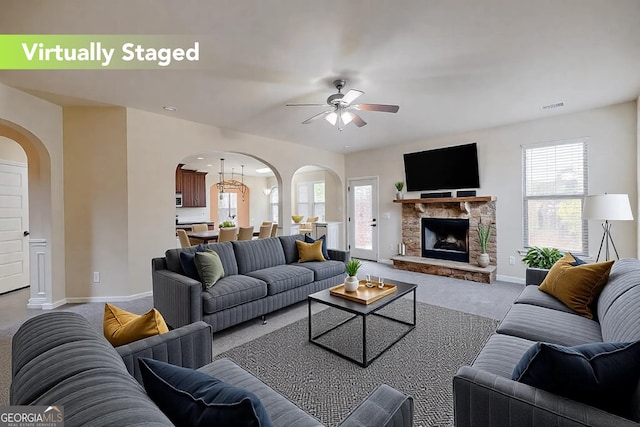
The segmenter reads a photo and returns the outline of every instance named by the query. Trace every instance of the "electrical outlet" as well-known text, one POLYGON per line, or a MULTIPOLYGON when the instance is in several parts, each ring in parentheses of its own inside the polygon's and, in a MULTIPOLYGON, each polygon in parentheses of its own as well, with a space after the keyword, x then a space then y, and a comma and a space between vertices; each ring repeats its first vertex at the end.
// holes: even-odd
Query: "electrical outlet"
POLYGON ((99 283, 100 281, 100 273, 98 272, 93 272, 93 283, 99 283))
POLYGON ((514 256, 510 256, 509 259, 509 264, 511 265, 515 265, 515 258, 514 256))

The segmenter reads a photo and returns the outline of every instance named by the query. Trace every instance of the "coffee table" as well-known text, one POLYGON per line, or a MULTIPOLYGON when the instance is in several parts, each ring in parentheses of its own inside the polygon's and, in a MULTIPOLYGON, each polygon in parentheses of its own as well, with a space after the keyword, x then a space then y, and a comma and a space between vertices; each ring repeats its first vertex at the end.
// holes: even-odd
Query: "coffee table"
POLYGON ((397 287, 397 291, 370 304, 360 303, 336 296, 331 295, 329 289, 310 294, 308 298, 308 322, 309 342, 323 348, 328 351, 357 364, 365 368, 415 328, 416 322, 416 285, 397 281, 387 281, 397 287), (362 359, 358 360, 336 349, 326 345, 318 340, 322 336, 359 317, 362 317, 362 359), (367 353, 367 320, 371 316, 377 316, 409 326, 401 335, 371 358, 367 353), (311 307, 313 302, 323 304, 354 315, 335 326, 319 334, 314 336, 312 330, 312 320, 311 307), (412 292, 413 294, 413 316, 410 322, 388 316, 378 312, 383 308, 412 292))

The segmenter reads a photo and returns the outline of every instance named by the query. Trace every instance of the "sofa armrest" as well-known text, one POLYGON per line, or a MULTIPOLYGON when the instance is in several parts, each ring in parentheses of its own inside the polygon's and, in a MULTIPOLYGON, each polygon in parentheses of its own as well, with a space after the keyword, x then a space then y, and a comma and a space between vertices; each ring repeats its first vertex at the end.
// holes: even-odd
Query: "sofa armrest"
POLYGON ((162 315, 166 323, 173 328, 178 328, 197 321, 202 320, 202 304, 201 300, 202 284, 198 281, 166 269, 162 270, 157 270, 153 269, 157 264, 156 259, 152 260, 152 275, 153 297, 154 307, 158 309, 162 315))
POLYGON ((196 369, 207 364, 212 361, 212 327, 203 321, 199 321, 170 331, 166 333, 145 338, 116 348, 123 360, 129 372, 142 385, 142 380, 137 359, 141 357, 157 360, 188 368, 196 369))
POLYGON ((561 426, 565 427, 580 426, 637 426, 638 424, 588 405, 578 402, 469 366, 463 366, 458 371, 453 380, 455 427, 482 426, 502 427, 524 425, 532 427, 561 426))
POLYGON ((327 249, 327 252, 331 260, 335 260, 345 262, 345 263, 349 261, 350 257, 350 251, 346 251, 335 249, 327 249))
POLYGON ((525 285, 534 285, 539 286, 544 280, 549 271, 548 269, 534 268, 528 267, 526 270, 525 285))
POLYGON ((414 411, 413 398, 383 383, 359 405, 355 410, 350 413, 340 425, 340 427, 410 427, 413 425, 413 415, 414 411))

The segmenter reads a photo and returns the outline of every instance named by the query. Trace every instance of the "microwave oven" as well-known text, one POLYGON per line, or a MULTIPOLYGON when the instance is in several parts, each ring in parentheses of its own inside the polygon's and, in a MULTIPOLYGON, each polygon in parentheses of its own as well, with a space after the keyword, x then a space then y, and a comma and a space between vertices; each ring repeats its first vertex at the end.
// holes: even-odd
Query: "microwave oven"
POLYGON ((176 193, 176 207, 182 207, 183 205, 183 197, 181 193, 176 193))

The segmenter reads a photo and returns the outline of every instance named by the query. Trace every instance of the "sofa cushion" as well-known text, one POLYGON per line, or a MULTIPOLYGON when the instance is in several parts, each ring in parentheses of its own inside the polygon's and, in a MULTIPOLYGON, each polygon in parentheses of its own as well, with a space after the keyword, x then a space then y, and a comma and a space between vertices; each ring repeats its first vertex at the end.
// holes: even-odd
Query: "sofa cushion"
POLYGON ((254 271, 285 264, 285 255, 279 238, 275 237, 263 239, 242 241, 234 241, 232 242, 238 265, 238 274, 246 274, 254 271))
POLYGON ((514 303, 534 305, 574 314, 578 314, 559 300, 556 298, 544 292, 540 291, 538 286, 532 285, 527 285, 523 290, 519 296, 515 299, 514 303))
POLYGON ((299 258, 298 262, 302 263, 306 262, 317 261, 325 261, 322 251, 322 241, 318 241, 313 243, 308 243, 300 241, 297 241, 296 244, 298 248, 299 258))
POLYGON ((279 236, 280 241, 285 255, 285 262, 288 264, 297 263, 299 259, 299 256, 296 241, 304 241, 304 235, 299 234, 297 235, 283 236, 279 236))
POLYGON ((607 282, 613 261, 600 263, 576 265, 576 259, 568 252, 560 260, 555 263, 540 286, 540 290, 553 296, 578 313, 590 319, 594 318, 591 305, 594 305, 607 282))
POLYGON ((303 267, 291 265, 282 265, 274 267, 268 268, 248 273, 247 275, 261 280, 267 284, 267 295, 274 295, 310 283, 314 281, 314 273, 310 270, 303 267))
MULTIPOLYGON (((180 254, 185 253, 194 254, 198 251, 209 249, 215 251, 220 257, 226 275, 233 275, 238 274, 238 269, 235 254, 232 246, 230 242, 220 242, 222 243, 217 243, 194 246, 187 248, 168 249, 165 253, 165 257, 168 271, 169 270, 179 274, 186 275, 180 261, 180 254)), ((200 280, 198 277, 196 280, 200 280)))
POLYGON ((148 337, 168 332, 168 328, 162 316, 157 309, 153 308, 143 315, 134 314, 121 309, 110 304, 106 303, 104 310, 103 330, 105 338, 114 346, 118 346, 130 343, 148 337))
POLYGON ((552 393, 585 403, 628 418, 631 412, 631 399, 640 378, 640 340, 633 343, 592 343, 569 347, 546 343, 536 343, 526 352, 514 370, 512 379, 552 393))
POLYGON ((493 334, 489 339, 475 359, 473 363, 473 367, 506 378, 511 379, 515 367, 521 359, 523 354, 536 342, 513 336, 501 334, 493 334))
POLYGON ((603 290, 597 304, 597 313, 602 327, 603 340, 614 342, 620 342, 640 340, 640 301, 640 259, 629 259, 617 260, 612 268, 608 283, 603 290))
POLYGON ((249 276, 242 275, 226 276, 219 280, 216 285, 203 291, 201 295, 203 311, 206 314, 210 314, 256 300, 263 298, 267 295, 267 286, 265 282, 249 276))
POLYGON ((497 329, 498 333, 516 336, 533 341, 549 342, 569 346, 602 341, 602 335, 599 323, 582 316, 526 304, 514 304, 501 322, 497 329))
POLYGON ((345 263, 340 261, 328 260, 330 261, 314 262, 306 262, 298 264, 300 266, 312 270, 314 274, 314 281, 318 281, 326 279, 332 277, 345 274, 345 263))
POLYGON ((206 250, 202 252, 196 252, 195 257, 195 264, 201 281, 206 288, 213 286, 219 279, 223 278, 225 274, 222 263, 218 254, 212 250, 206 250))
POLYGON ((258 398, 252 393, 248 391, 224 382, 202 372, 177 366, 147 358, 140 358, 139 363, 145 389, 150 397, 175 425, 196 426, 223 426, 230 425, 242 427, 268 427, 272 425, 268 415, 258 398))
POLYGON ((304 237, 304 241, 307 243, 314 243, 317 241, 321 241, 322 243, 322 253, 325 260, 330 260, 327 250, 326 235, 322 235, 319 239, 315 239, 307 234, 305 234, 304 237))

